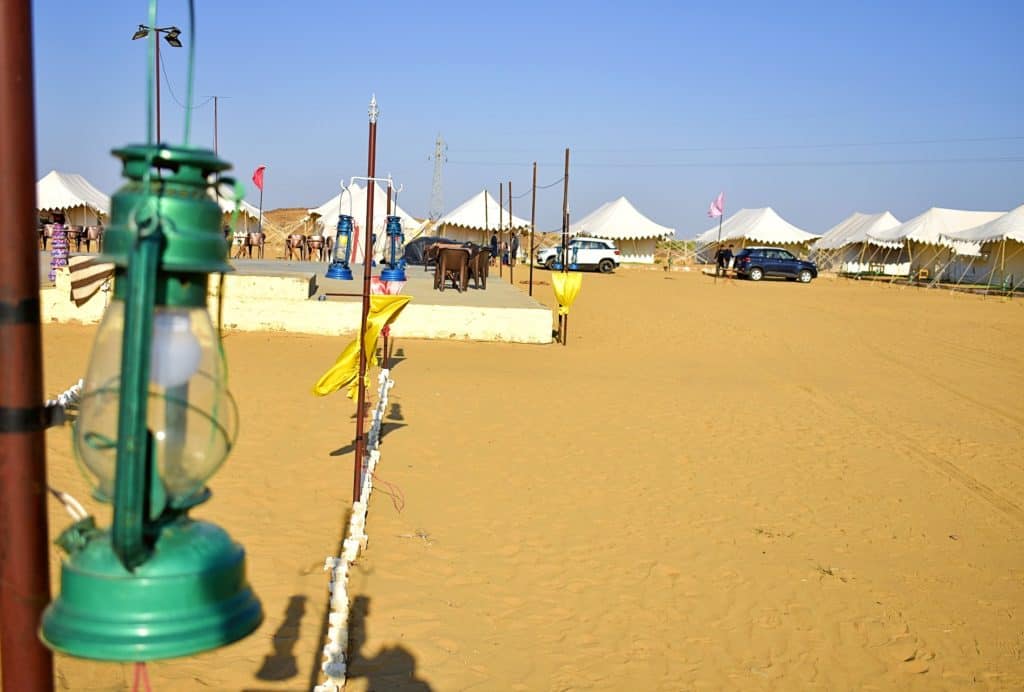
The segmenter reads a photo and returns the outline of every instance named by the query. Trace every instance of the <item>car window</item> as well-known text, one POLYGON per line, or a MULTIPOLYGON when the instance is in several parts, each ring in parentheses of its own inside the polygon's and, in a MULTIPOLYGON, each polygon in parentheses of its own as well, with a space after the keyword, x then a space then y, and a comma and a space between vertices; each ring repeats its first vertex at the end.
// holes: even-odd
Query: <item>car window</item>
POLYGON ((780 259, 789 260, 795 260, 796 258, 789 252, 785 250, 777 250, 780 259))

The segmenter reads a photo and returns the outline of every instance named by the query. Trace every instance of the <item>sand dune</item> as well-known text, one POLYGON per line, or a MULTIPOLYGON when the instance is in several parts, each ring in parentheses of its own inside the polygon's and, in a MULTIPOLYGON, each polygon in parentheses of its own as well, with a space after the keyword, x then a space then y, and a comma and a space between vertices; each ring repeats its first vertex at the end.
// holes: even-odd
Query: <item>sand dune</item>
MULTIPOLYGON (((621 271, 611 276, 587 275, 570 321, 569 347, 402 341, 378 481, 368 522, 370 545, 351 579, 356 600, 350 690, 957 689, 1018 689, 1024 686, 1024 634, 1019 621, 1024 600, 1024 473, 1020 462, 1024 443, 1024 302, 822 279, 811 284, 715 282, 696 273, 621 271)), ((155 689, 306 690, 316 677, 326 596, 323 557, 336 551, 351 485, 351 403, 339 395, 316 400, 308 389, 344 345, 344 340, 273 334, 230 334, 226 342, 243 427, 237 451, 213 481, 214 499, 199 513, 224 525, 249 551, 252 582, 263 601, 268 619, 257 633, 235 646, 194 658, 150 664, 155 689)), ((84 372, 92 328, 46 326, 47 391, 62 389, 84 372)), ((57 659, 59 689, 127 689, 130 667, 57 659)), ((67 430, 47 437, 52 482, 84 499, 87 490, 70 457, 67 430)), ((51 534, 68 522, 57 507, 51 508, 51 534)), ((551 303, 547 285, 537 295, 551 303)))

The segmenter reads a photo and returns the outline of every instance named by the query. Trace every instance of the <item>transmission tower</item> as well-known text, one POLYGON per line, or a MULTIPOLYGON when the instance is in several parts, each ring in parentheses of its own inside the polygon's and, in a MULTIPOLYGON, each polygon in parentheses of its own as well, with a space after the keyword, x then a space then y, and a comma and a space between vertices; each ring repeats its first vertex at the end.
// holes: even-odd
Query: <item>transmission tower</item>
POLYGON ((446 156, 447 146, 439 132, 435 144, 435 151, 433 157, 434 165, 431 203, 429 217, 430 221, 437 221, 443 214, 443 198, 442 171, 443 163, 447 160, 446 156))

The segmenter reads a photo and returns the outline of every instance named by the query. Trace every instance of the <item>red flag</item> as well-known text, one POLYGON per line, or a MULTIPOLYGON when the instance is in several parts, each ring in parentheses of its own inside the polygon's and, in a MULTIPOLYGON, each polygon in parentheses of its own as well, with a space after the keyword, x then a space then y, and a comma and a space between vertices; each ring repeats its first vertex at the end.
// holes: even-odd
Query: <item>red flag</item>
POLYGON ((253 182, 260 191, 263 191, 265 165, 259 165, 255 170, 252 177, 253 182))

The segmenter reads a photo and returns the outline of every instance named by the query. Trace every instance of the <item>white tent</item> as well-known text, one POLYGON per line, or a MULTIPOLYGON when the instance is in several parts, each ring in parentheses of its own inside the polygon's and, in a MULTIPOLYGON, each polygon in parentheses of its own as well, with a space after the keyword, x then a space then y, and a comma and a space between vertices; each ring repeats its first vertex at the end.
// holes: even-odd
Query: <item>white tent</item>
POLYGON ((659 225, 641 213, 623 196, 602 205, 580 220, 570 225, 570 235, 582 235, 616 240, 623 262, 653 264, 656 245, 659 239, 669 239, 675 235, 675 229, 659 225))
MULTIPOLYGON (((258 225, 260 216, 260 212, 258 208, 242 199, 239 205, 236 232, 256 232, 258 225)), ((222 226, 229 226, 235 209, 235 202, 225 197, 218 197, 217 201, 222 211, 222 226)))
POLYGON ((895 241, 868 243, 868 234, 884 231, 898 226, 900 222, 889 211, 873 214, 855 213, 827 231, 813 246, 813 256, 820 269, 833 269, 841 272, 858 274, 868 272, 896 275, 906 275, 910 265, 900 262, 901 242, 895 241))
POLYGON ((963 276, 971 267, 980 253, 980 244, 972 241, 950 239, 950 234, 986 223, 1001 216, 1006 212, 972 211, 932 208, 898 226, 887 230, 868 233, 867 242, 874 244, 902 242, 905 248, 905 260, 910 263, 911 272, 919 278, 937 281, 963 276))
POLYGON ((77 174, 60 172, 53 170, 37 182, 36 207, 39 212, 63 212, 67 224, 87 226, 99 225, 104 217, 109 217, 110 209, 110 198, 96 188, 82 176, 77 174))
MULTIPOLYGON (((338 219, 341 214, 352 215, 356 230, 361 232, 354 233, 350 261, 354 263, 362 263, 364 242, 362 232, 365 227, 367 206, 367 188, 357 183, 316 208, 308 209, 306 220, 312 223, 315 233, 326 238, 333 238, 336 234, 338 219)), ((379 184, 374 183, 373 229, 376 236, 373 257, 381 258, 387 245, 385 230, 387 211, 387 193, 379 184)), ((403 231, 407 239, 414 237, 421 224, 397 205, 393 203, 393 213, 400 218, 403 231)))
POLYGON ((487 245, 493 232, 529 231, 530 222, 517 216, 509 214, 487 191, 483 190, 440 218, 434 225, 437 235, 456 241, 471 241, 487 245))
MULTIPOLYGON (((820 236, 805 231, 784 220, 770 207, 754 209, 742 209, 721 224, 721 245, 738 245, 742 248, 751 245, 768 245, 785 248, 798 255, 807 253, 808 245, 820 236)), ((711 247, 717 245, 719 238, 719 227, 717 224, 695 238, 698 249, 711 247)))
POLYGON ((975 274, 963 278, 974 282, 1018 288, 1024 285, 1024 204, 993 220, 975 227, 949 233, 948 238, 953 241, 977 243, 981 245, 981 261, 977 263, 975 274))

